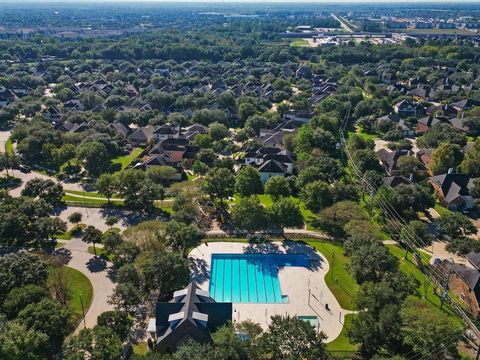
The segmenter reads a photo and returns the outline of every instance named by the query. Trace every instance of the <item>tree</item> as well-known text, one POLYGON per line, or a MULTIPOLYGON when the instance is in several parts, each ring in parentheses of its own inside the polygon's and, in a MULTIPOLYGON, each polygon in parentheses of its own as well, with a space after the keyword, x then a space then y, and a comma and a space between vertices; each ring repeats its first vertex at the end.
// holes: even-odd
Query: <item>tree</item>
POLYGON ((27 252, 20 252, 16 253, 11 253, 0 256, 0 304, 4 298, 12 289, 31 284, 40 286, 44 286, 46 283, 48 275, 48 264, 35 254, 27 252))
POLYGON ((346 226, 350 223, 357 221, 369 221, 367 212, 356 203, 351 201, 342 201, 320 211, 317 216, 314 222, 314 226, 331 235, 342 237, 346 235, 346 226))
POLYGON ((300 195, 301 200, 304 202, 306 207, 313 212, 316 213, 322 209, 329 206, 333 204, 333 198, 330 187, 326 182, 320 181, 315 181, 308 184, 301 190, 300 195))
POLYGON ((67 230, 67 226, 65 222, 58 217, 48 217, 44 218, 38 220, 38 234, 42 236, 43 238, 50 239, 52 247, 52 249, 55 245, 56 236, 65 233, 67 230))
POLYGON ((167 185, 176 180, 178 174, 177 169, 171 166, 156 166, 148 169, 147 172, 148 177, 155 183, 165 185, 167 185))
POLYGON ((253 234, 258 231, 265 228, 266 224, 266 211, 260 202, 257 196, 253 195, 251 196, 241 198, 239 203, 234 206, 231 212, 231 219, 233 224, 238 230, 243 231, 249 234, 253 234))
POLYGON ((416 157, 412 156, 402 156, 398 158, 397 162, 397 166, 402 176, 408 176, 411 174, 415 175, 423 166, 422 164, 416 157))
POLYGON ((291 195, 290 185, 288 181, 285 177, 281 176, 273 176, 268 179, 265 184, 265 193, 269 195, 276 201, 281 197, 287 197, 291 195))
POLYGON ((426 245, 430 245, 432 241, 431 235, 429 233, 427 224, 418 220, 412 220, 405 226, 403 226, 400 232, 400 241, 405 242, 403 243, 408 243, 412 241, 411 239, 414 238, 416 243, 418 243, 418 239, 421 239, 422 244, 426 245))
POLYGON ((53 206, 60 204, 62 201, 62 197, 64 193, 62 185, 53 181, 49 179, 43 180, 45 179, 36 178, 28 181, 25 185, 25 187, 22 191, 22 196, 26 196, 34 198, 38 197, 42 199, 53 206))
POLYGON ((467 141, 466 136, 464 132, 454 127, 448 123, 440 123, 433 126, 423 135, 417 139, 417 146, 421 147, 432 148, 436 148, 442 143, 449 142, 447 143, 457 144, 462 147, 466 145, 467 141))
POLYGON ((122 341, 116 335, 113 330, 106 327, 97 325, 92 329, 89 328, 81 330, 79 334, 71 337, 64 348, 63 359, 68 360, 83 360, 87 355, 90 359, 101 360, 120 360, 123 356, 123 348, 122 341))
POLYGON ((246 102, 241 104, 238 107, 238 114, 241 121, 241 125, 245 124, 245 123, 249 117, 255 114, 257 110, 256 109, 252 104, 246 102))
POLYGON ((162 200, 165 193, 164 189, 160 184, 156 184, 149 178, 148 178, 146 173, 140 170, 128 169, 118 173, 119 193, 124 199, 124 203, 128 208, 145 212, 154 209, 154 202, 157 200, 162 200))
POLYGON ((461 169, 463 172, 473 176, 477 176, 480 175, 480 139, 476 139, 473 145, 473 147, 466 151, 464 158, 461 164, 461 169))
POLYGON ((181 252, 184 257, 188 257, 187 250, 194 248, 200 244, 201 235, 198 229, 195 225, 188 225, 175 221, 171 221, 167 224, 166 231, 166 237, 167 243, 171 246, 173 250, 181 252))
POLYGON ((249 359, 247 353, 247 349, 246 344, 237 334, 234 327, 230 324, 221 327, 213 334, 213 338, 215 349, 219 356, 223 359, 236 359, 240 360, 245 359, 245 360, 249 359))
POLYGON ((43 287, 34 284, 30 284, 21 287, 13 288, 6 296, 2 306, 3 311, 7 315, 8 319, 13 319, 17 317, 18 313, 28 305, 32 303, 36 303, 40 301, 45 298, 49 297, 48 291, 43 287))
POLYGON ((111 198, 117 191, 119 186, 117 177, 115 175, 108 173, 104 173, 100 175, 95 184, 95 186, 98 192, 106 197, 107 197, 109 204, 111 200, 111 198))
POLYGON ((433 196, 426 187, 419 185, 415 184, 411 185, 401 184, 391 190, 388 196, 390 197, 390 201, 394 209, 399 212, 402 212, 406 210, 423 211, 435 205, 435 200, 433 196))
POLYGON ((125 341, 128 335, 133 324, 133 320, 130 318, 128 313, 123 311, 108 311, 104 312, 98 316, 97 321, 98 326, 102 326, 110 329, 118 336, 120 340, 125 341))
POLYGON ((347 330, 347 335, 351 342, 361 344, 361 352, 363 357, 370 358, 381 348, 390 349, 398 349, 402 342, 400 310, 401 304, 406 297, 414 293, 414 291, 419 285, 413 276, 408 276, 401 272, 387 273, 380 282, 375 283, 371 282, 367 282, 362 285, 355 298, 355 302, 357 309, 361 309, 358 314, 353 320, 351 325, 347 330))
POLYGON ((451 356, 455 357, 458 355, 456 338, 457 340, 462 335, 463 329, 457 325, 454 321, 443 312, 426 302, 414 297, 409 297, 403 304, 400 313, 403 325, 401 329, 404 343, 423 358, 430 358, 432 353, 432 349, 435 349, 435 353, 440 357, 440 349, 445 357, 451 356))
POLYGON ((224 125, 220 123, 212 123, 208 125, 209 131, 209 136, 215 141, 219 141, 227 137, 228 133, 228 128, 224 125))
POLYGON ((144 285, 144 294, 148 299, 152 299, 155 304, 158 301, 163 301, 171 298, 174 291, 184 288, 188 283, 190 273, 188 261, 179 254, 166 252, 148 252, 141 255, 136 261, 136 263, 142 276, 145 280, 144 285))
POLYGON ((74 212, 67 217, 68 221, 75 225, 81 222, 82 220, 82 214, 78 212, 74 212))
POLYGON ((28 305, 22 310, 19 313, 16 319, 19 323, 25 326, 26 328, 46 334, 49 338, 47 351, 52 356, 60 350, 65 336, 69 334, 72 328, 70 313, 58 303, 48 298, 44 298, 37 303, 32 303, 28 305))
POLYGON ((223 168, 216 168, 211 170, 207 173, 203 187, 203 189, 210 197, 213 200, 217 198, 220 199, 221 204, 223 204, 223 200, 230 196, 232 196, 234 193, 235 178, 232 172, 227 169, 223 168))
POLYGON ((354 152, 353 157, 353 161, 356 166, 360 172, 362 174, 369 170, 380 172, 382 170, 377 157, 373 150, 367 149, 362 149, 354 152))
POLYGON ((118 223, 119 219, 115 216, 108 216, 106 220, 105 221, 106 225, 111 227, 116 224, 118 223))
POLYGON ((79 161, 83 161, 83 165, 85 169, 90 175, 95 176, 103 172, 107 163, 109 157, 108 152, 106 146, 102 143, 95 140, 91 140, 86 142, 82 142, 77 149, 76 156, 79 161))
POLYGON ((476 226, 472 222, 466 215, 456 212, 451 212, 442 216, 437 220, 438 232, 440 236, 445 237, 452 239, 469 236, 477 233, 476 226))
POLYGON ((381 242, 373 242, 369 243, 365 243, 358 247, 356 250, 352 252, 351 259, 350 269, 357 283, 361 284, 367 281, 378 281, 383 277, 386 272, 394 272, 397 268, 397 261, 395 257, 389 253, 388 249, 381 242))
POLYGON ((251 166, 246 166, 239 171, 236 177, 235 184, 235 192, 245 197, 246 196, 263 193, 263 185, 260 178, 260 175, 257 169, 251 166))
POLYGON ((262 341, 267 352, 274 354, 276 359, 281 360, 295 359, 316 360, 326 358, 326 350, 325 345, 326 335, 322 332, 317 334, 314 328, 307 322, 296 317, 273 315, 267 331, 263 337, 262 341))
POLYGON ((274 203, 269 210, 270 215, 273 223, 279 228, 283 230, 285 228, 296 228, 304 226, 304 221, 299 205, 290 198, 282 198, 274 202, 274 203))
POLYGON ((93 226, 89 225, 84 230, 82 237, 82 241, 93 245, 93 247, 95 255, 96 255, 96 251, 95 244, 97 243, 101 243, 103 234, 102 233, 102 232, 93 226))
POLYGON ((26 327, 16 322, 8 322, 5 327, 0 333, 0 358, 12 360, 43 360, 49 357, 48 344, 49 340, 47 335, 41 332, 26 327))
POLYGON ((462 151, 459 145, 455 144, 445 143, 441 143, 438 148, 433 151, 431 161, 430 159, 429 168, 430 172, 434 175, 442 174, 447 172, 450 168, 454 169, 461 163, 463 156, 462 151))

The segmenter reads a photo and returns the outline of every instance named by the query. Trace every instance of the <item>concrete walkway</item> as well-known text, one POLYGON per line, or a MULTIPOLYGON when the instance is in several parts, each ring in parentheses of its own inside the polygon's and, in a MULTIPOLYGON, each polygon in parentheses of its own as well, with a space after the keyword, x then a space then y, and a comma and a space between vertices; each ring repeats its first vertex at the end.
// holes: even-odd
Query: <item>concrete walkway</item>
MULTIPOLYGON (((88 244, 82 242, 80 238, 74 238, 64 244, 62 248, 68 250, 71 254, 71 259, 67 265, 83 273, 91 282, 93 289, 93 295, 92 302, 85 316, 85 323, 86 327, 91 328, 95 326, 97 322, 97 318, 102 312, 113 310, 113 306, 108 303, 109 297, 113 294, 114 284, 108 276, 108 271, 113 264, 107 262, 100 258, 88 253, 88 244)), ((77 328, 76 333, 85 327, 82 321, 77 328)))

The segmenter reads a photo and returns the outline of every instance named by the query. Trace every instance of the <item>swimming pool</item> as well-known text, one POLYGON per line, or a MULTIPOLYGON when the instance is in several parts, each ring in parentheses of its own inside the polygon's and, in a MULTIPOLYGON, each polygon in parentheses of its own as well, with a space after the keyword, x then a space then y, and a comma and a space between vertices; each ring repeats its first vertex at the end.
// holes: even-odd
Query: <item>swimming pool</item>
POLYGON ((210 296, 219 302, 250 303, 281 303, 287 300, 282 294, 278 277, 278 269, 282 267, 297 266, 308 267, 308 258, 303 254, 212 254, 211 271, 209 289, 210 296))

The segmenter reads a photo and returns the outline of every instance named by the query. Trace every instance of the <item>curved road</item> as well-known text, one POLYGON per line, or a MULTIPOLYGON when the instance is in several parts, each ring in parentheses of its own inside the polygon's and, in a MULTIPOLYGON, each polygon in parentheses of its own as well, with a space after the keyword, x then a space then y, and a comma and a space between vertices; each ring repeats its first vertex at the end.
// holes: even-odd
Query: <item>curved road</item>
MULTIPOLYGON (((114 284, 108 276, 108 270, 111 268, 112 264, 104 261, 96 257, 88 252, 88 244, 82 242, 80 238, 74 238, 65 243, 62 248, 71 252, 71 259, 67 265, 83 273, 91 282, 93 289, 93 293, 92 302, 86 313, 85 320, 85 324, 87 328, 93 328, 97 323, 97 318, 102 312, 113 310, 113 306, 108 303, 109 297, 113 294, 114 284)), ((76 332, 80 331, 84 327, 83 320, 77 328, 76 332)))

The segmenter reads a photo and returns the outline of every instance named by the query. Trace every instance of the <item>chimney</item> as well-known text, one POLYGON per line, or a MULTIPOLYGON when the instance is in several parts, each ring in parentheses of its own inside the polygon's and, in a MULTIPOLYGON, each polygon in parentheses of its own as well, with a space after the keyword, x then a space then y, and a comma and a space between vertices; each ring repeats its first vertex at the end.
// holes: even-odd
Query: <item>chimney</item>
POLYGON ((413 174, 412 172, 409 176, 409 181, 412 182, 413 182, 413 174))
POLYGON ((449 168, 448 170, 448 174, 453 174, 454 170, 453 168, 449 168))

